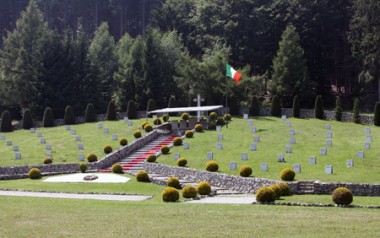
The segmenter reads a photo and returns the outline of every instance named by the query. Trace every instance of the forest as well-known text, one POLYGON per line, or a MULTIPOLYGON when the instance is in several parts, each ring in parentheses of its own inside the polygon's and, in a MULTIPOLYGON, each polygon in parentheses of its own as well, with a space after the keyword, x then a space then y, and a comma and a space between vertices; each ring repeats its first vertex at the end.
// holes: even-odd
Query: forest
POLYGON ((167 107, 170 98, 175 99, 177 107, 195 104, 192 99, 199 93, 205 98, 204 104, 228 104, 231 114, 237 114, 240 107, 249 107, 254 95, 265 105, 269 103, 273 95, 279 95, 283 107, 291 107, 293 98, 297 95, 303 108, 313 108, 316 95, 322 95, 325 108, 333 108, 336 97, 341 97, 344 110, 351 111, 355 98, 359 98, 361 110, 371 112, 380 96, 380 1, 372 0, 157 0, 0 0, 0 111, 8 108, 16 119, 25 109, 31 109, 35 118, 40 118, 45 107, 51 107, 57 117, 62 116, 67 105, 73 106, 76 115, 82 115, 87 104, 93 103, 98 113, 104 113, 109 101, 113 101, 120 111, 125 111, 129 100, 133 100, 139 110, 146 110, 148 99, 154 99, 156 108, 167 107), (226 62, 242 73, 243 77, 237 85, 225 76, 226 62))

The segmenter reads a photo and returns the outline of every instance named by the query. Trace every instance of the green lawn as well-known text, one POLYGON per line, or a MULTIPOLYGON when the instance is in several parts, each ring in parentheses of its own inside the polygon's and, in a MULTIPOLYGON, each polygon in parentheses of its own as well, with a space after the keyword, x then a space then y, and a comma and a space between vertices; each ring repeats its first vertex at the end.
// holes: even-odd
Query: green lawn
POLYGON ((232 161, 237 162, 238 168, 245 163, 253 168, 253 176, 269 178, 278 180, 280 171, 286 167, 292 167, 297 163, 301 164, 301 173, 296 175, 296 180, 317 180, 329 182, 339 182, 380 183, 380 148, 378 138, 380 138, 380 127, 361 125, 350 123, 310 119, 300 119, 292 118, 288 119, 292 124, 291 128, 287 127, 285 122, 279 118, 271 117, 259 117, 253 119, 253 124, 257 129, 257 133, 251 133, 251 128, 247 124, 247 120, 236 118, 226 127, 222 127, 222 132, 210 131, 194 134, 194 138, 184 140, 190 144, 190 150, 185 150, 181 147, 174 147, 170 154, 159 157, 157 162, 175 166, 174 153, 178 153, 187 159, 189 168, 204 169, 207 162, 207 152, 213 152, 214 158, 219 164, 220 173, 238 174, 238 170, 234 171, 229 171, 229 165, 232 161), (295 130, 296 145, 292 145, 292 154, 285 154, 285 147, 290 144, 289 129, 295 130), (363 148, 366 140, 365 128, 371 128, 372 141, 370 150, 363 148), (332 129, 332 147, 326 146, 326 124, 330 124, 332 129), (254 136, 260 136, 260 140, 257 144, 257 151, 249 151, 250 144, 254 142, 254 136), (333 165, 334 173, 330 175, 325 175, 325 165, 333 165), (264 162, 268 162, 269 172, 262 172, 259 167, 264 162), (317 165, 309 164, 309 156, 317 156, 317 165), (286 163, 277 162, 277 154, 284 154, 286 163), (353 159, 355 164, 353 168, 346 168, 347 159, 353 159), (358 150, 364 150, 365 159, 357 159, 358 150), (323 146, 327 148, 327 156, 320 156, 320 150, 323 146), (244 151, 248 153, 248 161, 241 161, 241 155, 244 151), (223 142, 223 150, 217 150, 216 146, 218 142, 223 142), (224 141, 218 141, 217 134, 224 134, 224 141))

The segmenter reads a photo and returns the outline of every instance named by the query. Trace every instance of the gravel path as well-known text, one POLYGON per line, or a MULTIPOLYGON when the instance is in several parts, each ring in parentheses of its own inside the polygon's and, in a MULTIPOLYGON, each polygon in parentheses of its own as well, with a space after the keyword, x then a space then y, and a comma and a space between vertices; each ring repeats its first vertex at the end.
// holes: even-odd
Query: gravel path
POLYGON ((251 204, 255 202, 256 200, 254 195, 244 195, 246 196, 241 195, 235 196, 230 195, 228 196, 220 196, 208 197, 202 198, 198 200, 193 200, 186 202, 189 203, 199 203, 218 204, 251 204))

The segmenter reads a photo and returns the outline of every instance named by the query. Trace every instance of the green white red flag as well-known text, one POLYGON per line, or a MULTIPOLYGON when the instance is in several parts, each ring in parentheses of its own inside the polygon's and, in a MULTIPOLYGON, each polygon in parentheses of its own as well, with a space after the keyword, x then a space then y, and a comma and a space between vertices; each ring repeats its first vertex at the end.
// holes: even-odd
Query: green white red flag
POLYGON ((237 71, 228 64, 226 64, 226 76, 232 79, 234 79, 236 85, 237 85, 242 76, 242 74, 241 73, 237 71))

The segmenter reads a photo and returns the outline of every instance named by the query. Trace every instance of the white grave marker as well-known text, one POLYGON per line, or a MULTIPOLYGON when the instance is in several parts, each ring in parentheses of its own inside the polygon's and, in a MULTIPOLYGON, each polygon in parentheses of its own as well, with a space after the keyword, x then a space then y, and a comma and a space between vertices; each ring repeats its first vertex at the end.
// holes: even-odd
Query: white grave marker
POLYGON ((370 149, 370 143, 364 143, 364 148, 366 149, 370 149))
POLYGON ((287 123, 286 121, 286 126, 288 127, 292 127, 292 123, 288 121, 287 123))
POLYGON ((83 154, 79 154, 81 155, 78 155, 79 161, 84 161, 85 158, 83 154))
POLYGON ((127 122, 129 121, 128 117, 124 117, 124 122, 128 123, 127 122))
POLYGON ((113 134, 112 137, 113 142, 114 141, 118 140, 118 135, 117 134, 113 134))
POLYGON ((46 158, 50 158, 51 159, 52 158, 52 154, 50 153, 46 153, 45 156, 46 158))
POLYGON ((320 149, 320 153, 322 156, 326 156, 327 154, 327 148, 322 148, 320 149))
POLYGON ((218 134, 217 139, 219 140, 223 140, 224 138, 223 139, 223 134, 218 134))
POLYGON ((328 174, 333 174, 333 166, 331 165, 326 165, 325 168, 325 173, 328 174))
POLYGON ((50 145, 46 145, 45 148, 47 150, 52 150, 52 146, 50 145))
POLYGON ((21 153, 15 153, 15 159, 17 160, 21 159, 21 153))
POLYGON ((261 166, 261 171, 266 172, 268 171, 268 164, 266 163, 262 163, 261 166))
POLYGON ((207 154, 207 158, 208 160, 212 160, 213 158, 213 152, 208 152, 207 154))
POLYGON ((301 164, 294 164, 293 169, 294 167, 294 172, 297 173, 301 173, 301 164))
POLYGON ((71 135, 76 135, 76 130, 71 130, 71 135))
POLYGON ((17 146, 13 146, 13 151, 15 152, 19 151, 19 147, 17 146))
POLYGON ((42 132, 38 132, 37 135, 37 137, 42 137, 42 132))
POLYGON ((296 138, 292 137, 291 139, 290 137, 290 144, 296 144, 296 138))
POLYGON ((12 141, 7 141, 7 145, 6 143, 7 146, 12 146, 12 141))
POLYGON ((331 130, 331 125, 330 124, 326 124, 325 127, 326 130, 331 130))
POLYGON ((242 153, 241 155, 241 159, 244 160, 248 160, 248 153, 242 153))
POLYGON ((253 126, 253 121, 252 120, 248 120, 247 123, 248 126, 253 126))
POLYGON ((346 164, 347 168, 351 168, 354 167, 354 160, 352 159, 348 160, 347 159, 346 164))
POLYGON ((36 129, 37 128, 30 128, 30 132, 33 133, 35 133, 36 129))
POLYGON ((71 126, 69 125, 67 125, 66 128, 67 132, 69 130, 71 130, 71 126))
POLYGON ((371 129, 370 128, 366 128, 364 129, 366 134, 371 134, 371 129))
POLYGON ((175 153, 174 155, 174 159, 175 161, 179 159, 180 158, 180 154, 179 153, 175 153))
POLYGON ((285 162, 285 159, 283 155, 282 154, 278 154, 277 157, 277 161, 280 162, 285 162))
POLYGON ((329 130, 326 134, 326 138, 332 138, 332 132, 330 131, 329 130))
POLYGON ((78 144, 78 150, 84 150, 84 148, 83 144, 78 144))
POLYGON ((237 168, 237 163, 235 162, 230 162, 230 170, 236 170, 237 168))
POLYGON ((222 129, 221 130, 222 127, 221 126, 217 126, 216 129, 216 131, 220 132, 222 129))
POLYGON ((103 124, 101 123, 98 124, 98 129, 102 129, 103 128, 103 124))
POLYGON ((295 130, 289 130, 289 135, 295 135, 295 130))
POLYGON ((290 146, 286 146, 286 153, 292 153, 292 147, 290 146))
POLYGON ((372 142, 372 136, 371 135, 367 135, 366 138, 366 142, 368 143, 372 142))
POLYGON ((288 119, 287 118, 286 115, 282 115, 281 119, 284 120, 288 119))
POLYGON ((254 143, 250 145, 250 150, 252 151, 256 151, 257 149, 257 145, 254 143))
POLYGON ((243 117, 244 119, 248 119, 248 114, 244 114, 243 117))
POLYGON ((183 146, 184 149, 187 150, 189 149, 189 143, 184 143, 183 146))
POLYGON ((109 133, 109 129, 108 128, 104 128, 103 131, 105 133, 109 133))
POLYGON ((217 150, 222 150, 223 148, 223 147, 222 143, 218 143, 217 146, 217 150))
POLYGON ((309 159, 309 164, 313 164, 313 165, 317 164, 317 160, 315 156, 311 156, 309 159))
POLYGON ((133 125, 132 121, 128 121, 128 125, 129 127, 133 125))
POLYGON ((6 136, 1 136, 0 139, 2 140, 6 140, 6 136))
POLYGON ((255 133, 256 131, 256 127, 252 127, 251 129, 251 133, 255 133))
POLYGON ((46 139, 45 138, 41 138, 40 140, 40 144, 46 144, 46 139))
POLYGON ((79 136, 75 136, 75 141, 81 141, 81 137, 79 136))
POLYGON ((363 159, 364 157, 364 151, 358 151, 358 157, 359 159, 363 159))
POLYGON ((326 146, 332 146, 332 140, 326 140, 326 146))
POLYGON ((258 136, 254 136, 254 142, 260 142, 260 137, 258 136))

